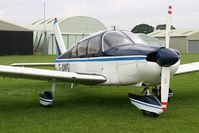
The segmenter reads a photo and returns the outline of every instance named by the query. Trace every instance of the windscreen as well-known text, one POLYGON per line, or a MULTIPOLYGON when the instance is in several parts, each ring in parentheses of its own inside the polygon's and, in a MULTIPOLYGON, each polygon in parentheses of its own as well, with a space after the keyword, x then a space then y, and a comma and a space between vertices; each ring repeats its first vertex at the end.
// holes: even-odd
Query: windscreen
POLYGON ((111 49, 113 47, 120 45, 129 44, 133 44, 133 42, 125 35, 121 32, 119 31, 110 31, 106 33, 105 32, 103 39, 103 50, 105 51, 111 49))
POLYGON ((133 32, 127 31, 121 31, 128 36, 134 43, 139 44, 145 44, 147 43, 143 40, 137 35, 132 33, 133 32))

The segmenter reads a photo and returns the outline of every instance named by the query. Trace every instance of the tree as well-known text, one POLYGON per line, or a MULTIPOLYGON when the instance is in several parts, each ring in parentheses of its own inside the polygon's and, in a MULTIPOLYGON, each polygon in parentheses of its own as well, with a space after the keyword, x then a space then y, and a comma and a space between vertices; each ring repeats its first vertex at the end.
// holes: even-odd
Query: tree
POLYGON ((147 34, 153 32, 154 31, 154 27, 151 26, 147 24, 138 24, 140 25, 136 25, 131 31, 131 32, 136 33, 143 33, 147 34))
MULTIPOLYGON (((156 30, 166 30, 166 24, 160 24, 156 26, 156 30)), ((171 26, 171 30, 175 30, 176 29, 172 24, 171 26)))

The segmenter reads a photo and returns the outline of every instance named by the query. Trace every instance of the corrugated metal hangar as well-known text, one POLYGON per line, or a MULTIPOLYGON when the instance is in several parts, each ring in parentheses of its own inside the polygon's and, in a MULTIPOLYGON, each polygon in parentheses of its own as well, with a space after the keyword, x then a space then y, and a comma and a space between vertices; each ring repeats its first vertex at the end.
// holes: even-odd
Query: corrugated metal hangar
MULTIPOLYGON (((199 53, 199 30, 172 30, 171 33, 170 47, 173 48, 178 49, 180 52, 185 53, 199 53)), ((165 30, 157 30, 149 34, 151 36, 157 38, 161 40, 165 40, 165 30)))
POLYGON ((33 53, 33 44, 32 46, 33 38, 33 31, 23 27, 13 24, 0 20, 0 55, 32 55, 33 53))
MULTIPOLYGON (((75 17, 64 18, 58 19, 59 24, 64 40, 66 47, 68 48, 70 47, 75 43, 86 36, 87 36, 92 33, 102 30, 106 30, 106 29, 105 25, 100 22, 100 21, 96 19, 91 17, 81 16, 73 16, 75 17)), ((56 54, 56 50, 55 39, 53 31, 53 26, 54 18, 50 18, 52 19, 43 20, 43 19, 37 21, 32 24, 30 28, 34 31, 34 37, 33 41, 34 47, 34 51, 35 53, 52 54, 56 54)))

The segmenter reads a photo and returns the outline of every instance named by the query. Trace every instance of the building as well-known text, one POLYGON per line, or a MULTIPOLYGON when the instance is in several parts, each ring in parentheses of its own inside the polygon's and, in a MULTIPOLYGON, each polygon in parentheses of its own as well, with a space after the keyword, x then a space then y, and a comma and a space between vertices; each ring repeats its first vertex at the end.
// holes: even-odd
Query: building
POLYGON ((0 55, 32 55, 33 53, 33 31, 29 29, 7 22, 0 20, 0 55))
POLYGON ((163 46, 165 46, 165 42, 162 40, 160 40, 147 34, 141 33, 136 34, 147 44, 151 46, 165 47, 163 46))
MULTIPOLYGON (((170 37, 171 35, 170 43, 170 47, 173 48, 177 49, 182 53, 199 53, 199 30, 171 30, 171 32, 170 37)), ((161 40, 165 40, 165 30, 157 30, 149 34, 151 36, 157 38, 161 40)))
MULTIPOLYGON (((100 21, 96 19, 91 17, 81 16, 73 16, 75 17, 64 18, 58 19, 59 24, 60 28, 66 47, 67 48, 69 48, 70 47, 81 39, 90 34, 98 31, 105 30, 107 30, 106 29, 105 25, 100 22, 100 21)), ((42 19, 34 22, 30 27, 33 31, 34 29, 34 36, 33 40, 34 50, 35 53, 52 54, 56 54, 56 50, 55 37, 53 31, 53 26, 54 18, 49 19, 45 20, 42 19)))

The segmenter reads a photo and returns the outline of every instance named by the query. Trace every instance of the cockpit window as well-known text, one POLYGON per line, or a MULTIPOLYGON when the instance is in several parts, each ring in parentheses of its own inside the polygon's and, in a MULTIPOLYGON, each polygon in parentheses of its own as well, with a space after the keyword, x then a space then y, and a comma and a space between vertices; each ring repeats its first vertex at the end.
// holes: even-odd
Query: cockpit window
POLYGON ((79 43, 78 46, 78 56, 81 57, 86 55, 87 53, 88 40, 84 40, 84 41, 79 43))
POLYGON ((125 31, 121 31, 128 36, 134 43, 139 44, 146 44, 138 35, 131 33, 133 32, 125 31))
POLYGON ((72 47, 71 52, 71 56, 72 58, 76 58, 77 56, 77 45, 76 45, 72 47))
POLYGON ((99 52, 100 51, 101 43, 101 36, 97 36, 95 37, 90 39, 88 46, 88 54, 95 54, 99 52))
POLYGON ((103 39, 103 49, 104 51, 108 50, 113 47, 120 45, 129 44, 133 44, 133 42, 127 37, 122 33, 117 31, 112 31, 105 33, 103 39))
POLYGON ((59 59, 74 58, 82 58, 97 57, 102 56, 107 54, 108 50, 116 46, 128 44, 130 45, 139 44, 146 44, 141 38, 134 34, 128 31, 105 31, 97 33, 91 35, 91 36, 85 38, 77 43, 71 48, 69 50, 59 57, 59 59))

